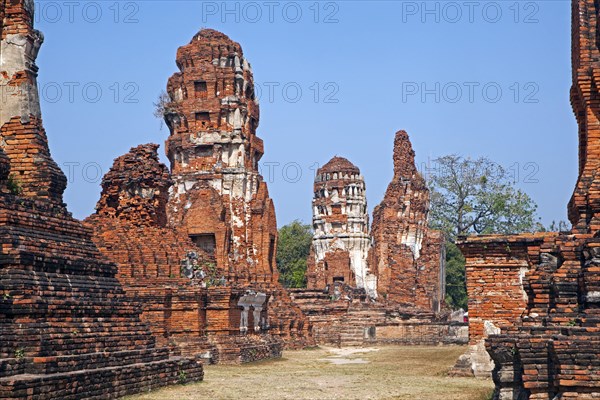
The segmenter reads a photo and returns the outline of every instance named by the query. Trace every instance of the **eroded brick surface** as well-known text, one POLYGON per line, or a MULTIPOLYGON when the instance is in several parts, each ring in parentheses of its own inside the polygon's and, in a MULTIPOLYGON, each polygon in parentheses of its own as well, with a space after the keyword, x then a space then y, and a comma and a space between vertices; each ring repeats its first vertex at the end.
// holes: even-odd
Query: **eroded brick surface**
POLYGON ((18 91, 13 95, 3 96, 0 105, 1 115, 0 156, 0 397, 6 399, 47 399, 114 398, 185 380, 200 381, 203 375, 202 365, 191 358, 171 357, 167 348, 159 347, 147 326, 141 319, 138 305, 128 298, 116 277, 117 267, 102 256, 91 239, 91 231, 73 218, 61 201, 66 180, 50 156, 39 113, 35 80, 37 69, 34 63, 42 34, 32 29, 33 1, 9 0, 0 2, 1 28, 0 79, 18 81, 18 91))
POLYGON ((427 219, 429 208, 429 192, 425 181, 416 168, 414 159, 415 155, 407 133, 399 130, 396 134, 394 145, 394 176, 386 191, 383 201, 374 209, 372 230, 373 244, 369 260, 372 270, 378 277, 377 290, 388 302, 437 312, 441 310, 445 295, 445 265, 444 240, 441 233, 429 229, 427 219))
POLYGON ((573 86, 571 90, 571 100, 579 126, 579 178, 569 206, 569 217, 573 225, 572 232, 465 238, 460 246, 467 259, 467 281, 471 327, 471 341, 485 340, 485 345, 495 364, 493 373, 497 399, 600 399, 600 245, 597 216, 600 202, 596 172, 600 158, 596 144, 599 138, 598 119, 598 46, 597 35, 600 10, 597 3, 591 0, 572 0, 572 30, 573 86))

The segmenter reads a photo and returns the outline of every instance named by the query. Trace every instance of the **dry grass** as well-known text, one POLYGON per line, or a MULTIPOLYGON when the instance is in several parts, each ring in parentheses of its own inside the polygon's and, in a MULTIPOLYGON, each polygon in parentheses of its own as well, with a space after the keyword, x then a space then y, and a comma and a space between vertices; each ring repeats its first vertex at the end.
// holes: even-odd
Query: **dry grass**
POLYGON ((432 400, 489 400, 493 385, 491 381, 471 378, 450 378, 445 375, 465 348, 454 346, 450 347, 382 347, 364 353, 324 348, 302 351, 286 351, 283 359, 236 366, 205 366, 205 380, 201 383, 170 387, 163 390, 127 398, 131 400, 163 400, 167 399, 182 400, 209 399, 213 400, 230 399, 291 400, 312 399, 327 400, 331 399, 432 400), (341 359, 342 364, 338 365, 328 362, 327 358, 341 359), (362 360, 369 363, 356 363, 362 360))

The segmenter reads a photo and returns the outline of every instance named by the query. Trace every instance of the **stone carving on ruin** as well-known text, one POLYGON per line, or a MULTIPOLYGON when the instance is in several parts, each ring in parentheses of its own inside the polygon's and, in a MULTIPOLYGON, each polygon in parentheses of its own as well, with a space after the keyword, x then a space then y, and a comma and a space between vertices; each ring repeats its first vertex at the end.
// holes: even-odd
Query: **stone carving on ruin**
POLYGON ((43 36, 33 28, 34 2, 30 0, 1 0, 0 5, 0 88, 3 94, 0 100, 0 240, 2 253, 0 259, 0 350, 0 397, 14 399, 55 399, 104 398, 127 395, 179 382, 181 370, 186 374, 187 380, 202 380, 202 366, 192 358, 170 356, 167 348, 157 345, 157 341, 141 318, 136 305, 125 294, 117 278, 117 267, 103 257, 91 239, 91 231, 71 216, 62 201, 67 179, 51 157, 42 123, 36 83, 38 69, 35 62, 43 36))
POLYGON ((265 321, 261 314, 266 301, 267 295, 264 293, 257 293, 249 291, 243 296, 239 298, 238 305, 244 308, 241 314, 240 332, 244 333, 248 332, 248 325, 249 327, 248 319, 250 308, 253 308, 253 329, 255 333, 259 333, 264 326, 265 328, 265 321))

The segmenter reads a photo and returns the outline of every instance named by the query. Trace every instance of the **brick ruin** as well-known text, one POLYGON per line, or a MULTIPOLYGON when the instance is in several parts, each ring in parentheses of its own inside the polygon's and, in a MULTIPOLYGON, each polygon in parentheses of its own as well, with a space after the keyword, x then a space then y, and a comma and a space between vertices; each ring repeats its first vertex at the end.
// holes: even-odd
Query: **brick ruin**
POLYGON ((141 319, 137 304, 127 298, 116 276, 116 265, 106 260, 91 240, 91 231, 70 215, 62 199, 67 179, 51 157, 42 123, 36 80, 38 71, 35 61, 44 36, 33 28, 33 0, 1 0, 0 5, 0 87, 3 95, 0 103, 0 397, 4 399, 47 399, 114 398, 184 381, 197 381, 203 378, 202 365, 192 358, 171 356, 168 349, 158 345, 147 326, 141 319))
MULTIPOLYGON (((485 346, 493 362, 493 376, 496 386, 495 399, 594 399, 600 397, 600 274, 600 246, 598 216, 600 205, 597 171, 600 161, 600 154, 594 142, 600 140, 598 93, 598 79, 600 75, 598 31, 599 27, 600 6, 594 0, 572 0, 572 50, 573 84, 571 91, 571 101, 579 127, 579 177, 567 212, 574 228, 569 232, 464 238, 460 246, 467 260, 467 285, 471 326, 470 335, 472 345, 485 346)), ((479 358, 472 363, 485 362, 480 351, 479 358)))
POLYGON ((215 256, 217 267, 225 271, 230 279, 240 282, 267 283, 277 282, 277 271, 275 265, 277 230, 274 207, 266 185, 258 172, 258 163, 264 152, 263 141, 255 134, 259 121, 259 106, 255 98, 252 70, 244 56, 240 45, 217 31, 205 29, 197 34, 188 45, 180 47, 177 52, 177 64, 180 70, 169 79, 167 91, 172 102, 166 105, 165 117, 171 133, 166 144, 167 155, 170 161, 173 184, 168 205, 170 225, 184 228, 197 245, 215 256))
POLYGON ((370 264, 378 278, 377 290, 388 302, 405 306, 413 306, 436 313, 441 311, 445 296, 445 252, 443 235, 439 232, 428 228, 429 190, 424 179, 415 166, 415 155, 407 133, 399 130, 395 136, 393 157, 394 163, 394 176, 386 191, 383 201, 373 210, 373 225, 371 233, 374 243, 370 253, 370 264))
POLYGON ((487 235, 469 238, 467 242, 459 240, 458 244, 466 260, 466 282, 468 298, 469 320, 469 351, 459 359, 452 373, 458 376, 490 377, 495 365, 485 349, 485 338, 498 332, 501 326, 513 326, 527 309, 528 296, 525 290, 524 281, 527 273, 531 267, 531 257, 539 257, 539 250, 547 235, 546 233, 505 236, 501 235, 487 235))
POLYGON ((369 273, 367 262, 368 253, 371 245, 371 239, 369 235, 369 217, 367 208, 366 191, 364 180, 358 168, 345 158, 335 157, 317 171, 314 187, 313 212, 313 226, 315 230, 310 254, 307 263, 307 288, 312 289, 324 288, 339 283, 344 283, 357 288, 364 288, 371 297, 376 297, 376 277, 369 273))
POLYGON ((307 315, 313 326, 313 333, 317 342, 341 346, 380 343, 413 344, 465 343, 467 326, 462 322, 451 322, 442 307, 445 290, 445 262, 444 239, 441 233, 428 228, 429 190, 415 166, 414 155, 407 133, 402 130, 395 135, 394 150, 394 176, 381 204, 375 208, 373 226, 369 234, 364 182, 357 167, 344 158, 336 157, 317 171, 313 204, 315 234, 307 269, 307 289, 291 290, 293 299, 307 315))
POLYGON ((201 355, 215 362, 245 362, 280 356, 283 347, 300 348, 313 344, 309 323, 299 309, 293 305, 286 290, 279 284, 276 263, 277 228, 273 203, 268 194, 267 186, 258 172, 258 162, 263 154, 263 141, 255 135, 259 120, 258 102, 255 98, 252 72, 239 44, 217 31, 203 28, 188 44, 178 49, 177 62, 180 71, 169 79, 167 90, 170 101, 164 105, 165 119, 170 130, 166 147, 171 166, 170 170, 158 161, 157 145, 143 145, 116 159, 112 169, 103 179, 103 189, 96 213, 85 221, 94 229, 94 240, 105 255, 118 264, 120 280, 129 296, 143 304, 143 317, 163 343, 169 346, 174 354, 201 355))

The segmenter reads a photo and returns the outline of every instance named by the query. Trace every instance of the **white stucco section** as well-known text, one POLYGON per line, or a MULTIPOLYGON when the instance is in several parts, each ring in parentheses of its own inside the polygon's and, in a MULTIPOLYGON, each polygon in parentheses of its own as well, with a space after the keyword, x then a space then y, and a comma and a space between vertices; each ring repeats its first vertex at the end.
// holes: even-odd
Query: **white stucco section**
POLYGON ((0 75, 0 127, 14 117, 19 116, 24 123, 29 122, 29 116, 33 115, 37 117, 41 116, 40 106, 37 85, 35 81, 17 86, 9 85, 10 80, 14 77, 17 72, 29 71, 35 75, 37 74, 37 68, 35 65, 35 59, 43 40, 42 34, 36 31, 33 40, 23 35, 8 35, 5 40, 0 41, 0 71, 6 71, 8 79, 0 75))

